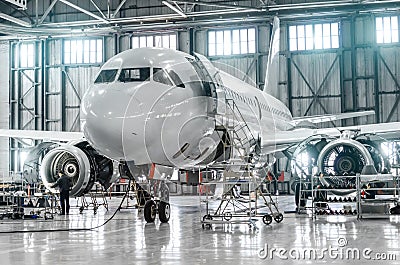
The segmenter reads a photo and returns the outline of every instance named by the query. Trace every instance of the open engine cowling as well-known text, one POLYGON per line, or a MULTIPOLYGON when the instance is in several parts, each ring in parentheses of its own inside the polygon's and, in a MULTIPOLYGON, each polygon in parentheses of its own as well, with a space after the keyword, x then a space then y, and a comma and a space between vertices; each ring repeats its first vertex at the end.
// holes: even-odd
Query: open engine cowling
POLYGON ((390 169, 390 163, 388 158, 382 148, 382 144, 385 140, 376 136, 368 134, 354 135, 344 132, 341 138, 337 139, 320 135, 313 136, 298 145, 293 154, 292 159, 292 164, 298 176, 308 176, 312 174, 321 173, 325 176, 331 176, 325 179, 328 183, 323 183, 332 187, 343 188, 355 185, 355 178, 341 177, 344 176, 354 176, 358 173, 361 173, 365 165, 374 165, 378 173, 387 173, 390 169), (313 171, 315 167, 318 167, 318 172, 313 171))
POLYGON ((57 172, 62 171, 71 179, 73 185, 69 195, 74 196, 80 196, 90 191, 95 181, 99 181, 106 189, 110 186, 112 178, 114 174, 114 166, 111 160, 100 155, 86 142, 80 142, 73 144, 67 144, 53 149, 45 155, 42 161, 40 169, 41 177, 44 184, 47 188, 54 192, 56 190, 50 186, 58 179, 57 172))
POLYGON ((378 173, 384 173, 390 168, 390 163, 379 146, 380 146, 381 141, 371 141, 367 135, 362 135, 353 139, 337 139, 327 144, 321 151, 318 157, 318 168, 320 173, 321 172, 332 177, 326 179, 327 183, 323 184, 338 188, 355 187, 355 178, 344 178, 339 176, 353 176, 361 172, 366 165, 373 165, 378 173))
POLYGON ((318 157, 317 166, 318 164, 319 171, 326 175, 344 175, 346 174, 355 175, 355 173, 360 173, 365 165, 373 165, 375 164, 367 148, 361 143, 355 140, 349 139, 339 139, 330 142, 322 149, 318 157))

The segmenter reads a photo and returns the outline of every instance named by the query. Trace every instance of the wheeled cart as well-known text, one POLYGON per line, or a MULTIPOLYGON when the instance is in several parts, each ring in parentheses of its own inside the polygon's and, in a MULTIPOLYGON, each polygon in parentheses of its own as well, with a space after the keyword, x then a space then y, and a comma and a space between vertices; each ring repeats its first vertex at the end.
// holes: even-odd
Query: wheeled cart
POLYGON ((267 225, 271 224, 274 219, 278 223, 283 222, 283 215, 279 210, 277 203, 274 200, 269 192, 263 193, 259 184, 252 193, 251 191, 247 197, 240 194, 240 186, 244 184, 249 184, 249 192, 252 183, 248 181, 232 182, 226 181, 228 182, 220 182, 206 183, 202 185, 223 185, 226 191, 222 194, 221 198, 217 198, 210 196, 206 193, 204 198, 201 199, 201 203, 205 204, 206 213, 202 217, 201 221, 203 229, 207 228, 211 228, 213 224, 248 224, 250 228, 258 229, 256 224, 257 218, 262 218, 263 223, 267 225))

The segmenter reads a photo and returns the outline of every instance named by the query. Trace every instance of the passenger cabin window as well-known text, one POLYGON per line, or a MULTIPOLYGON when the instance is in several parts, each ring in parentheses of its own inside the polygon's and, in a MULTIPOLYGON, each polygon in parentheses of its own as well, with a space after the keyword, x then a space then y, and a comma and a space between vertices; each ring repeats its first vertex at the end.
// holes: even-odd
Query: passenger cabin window
POLYGON ((109 83, 114 81, 118 70, 116 69, 111 69, 107 70, 102 70, 96 79, 94 83, 96 84, 101 83, 109 83))
POLYGON ((150 68, 148 67, 144 68, 130 68, 122 69, 120 75, 118 79, 118 81, 123 82, 142 82, 150 79, 150 68))
POLYGON ((171 81, 168 77, 168 75, 163 69, 159 68, 153 68, 153 79, 156 83, 157 82, 171 86, 173 85, 171 81))

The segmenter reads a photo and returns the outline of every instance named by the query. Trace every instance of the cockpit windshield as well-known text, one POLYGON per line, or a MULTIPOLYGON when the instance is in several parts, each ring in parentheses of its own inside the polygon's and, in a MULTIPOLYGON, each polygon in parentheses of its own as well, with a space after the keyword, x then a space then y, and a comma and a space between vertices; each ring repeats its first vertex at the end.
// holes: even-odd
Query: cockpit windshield
MULTIPOLYGON (((171 86, 185 87, 182 81, 176 72, 170 69, 166 70, 161 68, 153 68, 151 73, 151 67, 142 67, 140 68, 126 68, 121 70, 119 76, 117 80, 121 82, 138 82, 149 81, 151 77, 156 82, 171 86)), ((107 69, 101 71, 97 77, 94 83, 96 84, 103 83, 107 83, 114 82, 118 73, 118 69, 107 69)))
POLYGON ((101 83, 109 83, 114 81, 117 73, 118 71, 118 69, 108 69, 106 70, 102 70, 96 79, 94 83, 96 84, 101 83))
POLYGON ((172 80, 178 88, 179 87, 185 88, 185 85, 184 84, 176 72, 171 69, 168 69, 167 71, 172 80))
POLYGON ((176 86, 185 88, 185 86, 182 81, 179 77, 177 73, 170 69, 166 70, 164 70, 160 68, 153 68, 153 80, 156 82, 164 84, 171 86, 174 85, 173 83, 175 83, 176 86))
POLYGON ((172 83, 168 76, 168 75, 163 69, 159 68, 153 68, 153 80, 156 82, 168 85, 168 86, 172 86, 172 83))
POLYGON ((120 75, 118 79, 118 81, 123 82, 142 82, 150 79, 150 67, 147 67, 143 68, 130 68, 122 69, 120 75))

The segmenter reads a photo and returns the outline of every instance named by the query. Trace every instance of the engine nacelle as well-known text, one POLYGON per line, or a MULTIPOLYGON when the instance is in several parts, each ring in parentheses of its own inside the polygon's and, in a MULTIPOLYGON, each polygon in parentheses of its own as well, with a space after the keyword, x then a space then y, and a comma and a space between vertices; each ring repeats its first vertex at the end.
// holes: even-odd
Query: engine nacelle
POLYGON ((105 188, 109 188, 112 177, 115 174, 113 162, 111 160, 100 155, 91 147, 85 141, 73 144, 67 144, 53 149, 45 155, 42 161, 40 171, 43 183, 51 192, 56 190, 50 186, 58 179, 57 173, 62 170, 71 180, 73 185, 69 195, 74 196, 80 196, 90 191, 95 181, 99 181, 105 188))
POLYGON ((355 140, 351 139, 339 139, 330 142, 323 148, 319 154, 317 162, 318 167, 319 171, 326 175, 345 175, 343 174, 355 175, 355 173, 360 173, 365 165, 376 165, 368 149, 361 143, 355 140))

